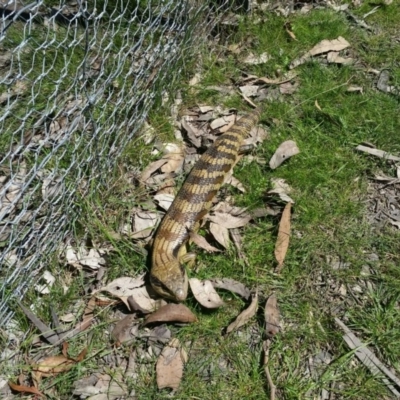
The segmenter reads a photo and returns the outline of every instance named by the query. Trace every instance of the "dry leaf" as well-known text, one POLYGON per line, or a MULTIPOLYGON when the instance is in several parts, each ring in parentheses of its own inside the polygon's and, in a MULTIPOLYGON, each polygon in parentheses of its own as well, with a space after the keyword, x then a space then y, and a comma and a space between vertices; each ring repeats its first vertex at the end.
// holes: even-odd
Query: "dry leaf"
POLYGON ((151 175, 165 164, 166 164, 168 160, 164 159, 160 159, 160 160, 155 161, 148 165, 141 175, 141 180, 142 182, 146 182, 150 177, 151 175))
POLYGON ((143 239, 149 237, 151 233, 159 221, 160 217, 158 213, 146 211, 137 211, 134 217, 133 226, 133 232, 129 236, 133 239, 143 239))
POLYGON ((243 193, 247 192, 246 191, 242 183, 236 178, 231 174, 224 180, 224 184, 228 184, 236 188, 243 193))
POLYGON ((291 191, 292 190, 290 186, 286 183, 284 179, 278 178, 273 178, 272 177, 271 182, 273 189, 272 189, 267 193, 270 194, 278 194, 281 200, 285 202, 289 202, 293 204, 294 204, 294 201, 288 195, 291 191))
POLYGON ((251 295, 251 291, 247 288, 241 283, 229 278, 222 278, 220 279, 211 279, 210 281, 212 284, 214 288, 223 289, 237 294, 244 298, 245 300, 249 299, 251 295))
POLYGON ((351 45, 342 37, 340 35, 337 39, 331 40, 323 40, 306 53, 301 57, 299 59, 295 60, 291 63, 289 68, 292 69, 304 63, 314 56, 332 51, 336 51, 337 52, 343 50, 351 45))
POLYGON ((190 233, 190 238, 192 241, 194 243, 199 247, 209 252, 219 252, 222 250, 220 250, 208 243, 206 239, 202 236, 197 233, 193 232, 190 233))
POLYGON ((279 86, 279 90, 281 94, 285 94, 289 95, 294 93, 297 89, 299 85, 298 81, 296 81, 292 83, 290 82, 284 83, 279 86))
POLYGON ((252 97, 257 96, 257 91, 258 93, 259 86, 255 85, 247 85, 239 87, 239 88, 242 94, 248 97, 252 97))
POLYGON ((327 59, 328 63, 333 63, 347 65, 352 64, 354 60, 351 58, 344 58, 340 56, 339 57, 339 52, 335 51, 334 51, 327 53, 327 59))
POLYGON ((213 235, 217 242, 221 244, 224 248, 229 248, 230 242, 228 229, 212 222, 211 222, 209 226, 210 233, 213 235))
POLYGON ((291 30, 291 26, 290 22, 286 22, 284 25, 285 29, 288 34, 293 40, 297 41, 297 39, 295 35, 291 30))
POLYGON ((278 263, 277 270, 278 272, 282 269, 286 254, 288 249, 291 230, 291 224, 290 220, 291 216, 291 204, 289 201, 286 205, 283 211, 281 219, 279 226, 278 235, 277 241, 275 247, 275 257, 278 263))
POLYGON ((151 312, 155 310, 159 304, 159 302, 151 298, 145 286, 145 283, 142 276, 137 278, 125 277, 121 277, 116 279, 108 284, 104 287, 98 291, 106 291, 112 295, 118 298, 125 303, 129 310, 131 310, 131 306, 128 301, 128 298, 131 296, 135 302, 141 309, 146 311, 151 312))
POLYGON ((315 104, 314 102, 316 108, 320 111, 322 112, 322 110, 318 102, 318 100, 315 100, 315 104))
POLYGON ((208 280, 202 282, 196 278, 190 278, 189 282, 192 292, 197 301, 203 306, 207 308, 216 308, 220 307, 224 305, 224 303, 217 293, 213 287, 212 283, 208 280))
POLYGON ((216 119, 211 122, 210 127, 213 130, 217 130, 222 133, 227 131, 228 130, 233 126, 236 120, 236 116, 235 114, 231 114, 216 119))
POLYGON ((157 204, 167 212, 172 203, 175 197, 174 195, 166 193, 160 193, 162 194, 157 194, 154 196, 154 200, 155 200, 159 203, 157 204))
POLYGON ((175 304, 171 303, 159 308, 159 309, 151 314, 146 316, 145 320, 144 325, 146 325, 157 322, 171 322, 190 323, 197 322, 197 317, 191 312, 189 308, 182 304, 175 304))
POLYGON ((251 215, 247 213, 243 212, 242 215, 235 216, 230 213, 222 212, 215 212, 215 214, 205 217, 212 222, 224 228, 229 229, 239 228, 244 226, 248 224, 251 219, 251 215))
POLYGON ((271 338, 277 334, 280 330, 280 315, 279 310, 277 304, 277 299, 275 293, 268 298, 265 307, 264 314, 266 326, 265 327, 266 335, 271 338))
POLYGON ((295 142, 291 140, 289 140, 282 143, 275 152, 271 159, 269 163, 269 165, 271 169, 275 169, 283 163, 284 161, 300 152, 295 142))
POLYGON ((41 284, 37 284, 35 285, 35 289, 41 294, 48 294, 50 293, 50 289, 53 285, 56 279, 50 272, 46 270, 43 274, 41 278, 42 279, 47 283, 42 285, 41 284))
MULTIPOLYGON (((67 354, 52 356, 48 357, 40 361, 36 365, 32 365, 32 376, 34 380, 38 385, 43 377, 55 376, 60 373, 65 372, 71 369, 73 365, 83 360, 87 353, 87 349, 84 349, 78 356, 77 358, 72 358, 65 355, 67 354)), ((64 354, 66 352, 64 346, 64 354)))
POLYGON ((246 64, 255 65, 266 63, 270 58, 269 54, 265 52, 257 56, 252 53, 251 53, 242 61, 246 64))
POLYGON ((270 136, 269 135, 268 133, 264 128, 260 127, 253 127, 248 137, 243 141, 243 145, 245 146, 252 145, 256 145, 257 143, 261 143, 270 136))
POLYGON ((170 342, 162 351, 157 361, 156 368, 157 383, 158 389, 168 388, 172 388, 173 390, 177 390, 183 376, 183 371, 184 365, 187 361, 187 353, 182 349, 178 339, 174 337, 170 342))
POLYGON ((269 85, 279 85, 288 82, 293 79, 298 75, 297 73, 293 71, 289 71, 288 73, 281 77, 273 79, 265 77, 256 78, 255 83, 262 82, 269 85))
POLYGON ((35 387, 30 387, 22 385, 14 384, 13 382, 9 381, 8 383, 11 389, 14 391, 21 393, 29 393, 46 398, 46 396, 42 393, 35 387))
POLYGON ((350 85, 347 89, 346 91, 349 92, 358 92, 363 93, 363 87, 354 85, 350 85))
POLYGON ((135 314, 130 314, 125 317, 117 322, 114 328, 111 333, 111 335, 114 341, 120 344, 131 340, 135 337, 131 334, 133 326, 138 324, 137 318, 135 314))
POLYGON ((248 308, 247 308, 239 314, 237 318, 227 327, 226 332, 229 333, 235 330, 244 325, 256 314, 258 306, 258 294, 256 291, 256 293, 253 297, 251 303, 248 308))

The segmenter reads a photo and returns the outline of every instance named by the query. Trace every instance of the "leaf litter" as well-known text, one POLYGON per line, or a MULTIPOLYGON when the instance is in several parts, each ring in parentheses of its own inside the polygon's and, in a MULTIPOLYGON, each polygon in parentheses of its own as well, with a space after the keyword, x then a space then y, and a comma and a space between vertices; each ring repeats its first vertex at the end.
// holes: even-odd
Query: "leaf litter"
MULTIPOLYGON (((122 302, 130 313, 118 319, 110 334, 117 347, 146 338, 147 348, 138 346, 134 356, 129 359, 131 373, 135 375, 138 359, 154 360, 154 356, 158 357, 156 369, 158 387, 177 389, 182 378, 187 356, 178 340, 171 337, 171 332, 164 324, 184 324, 197 322, 197 317, 183 304, 166 304, 164 300, 153 298, 153 293, 144 280, 142 275, 138 277, 121 277, 99 287, 93 291, 79 322, 75 322, 78 318, 74 312, 67 313, 63 318, 66 323, 76 323, 76 325, 56 339, 55 343, 60 343, 91 327, 96 320, 95 308, 106 307, 122 302), (147 325, 156 325, 154 329, 148 330, 147 325)), ((187 141, 186 145, 169 143, 160 144, 154 143, 154 154, 161 154, 161 159, 152 162, 141 174, 139 183, 151 193, 153 200, 140 201, 131 211, 131 223, 125 225, 122 233, 135 242, 144 244, 150 241, 157 225, 173 200, 175 193, 175 177, 191 168, 199 157, 199 150, 213 143, 217 137, 231 126, 236 118, 231 110, 220 110, 203 105, 189 112, 186 118, 182 117, 181 126, 187 141), (218 114, 223 116, 215 119, 218 114)), ((250 211, 241 207, 234 206, 232 200, 217 198, 209 215, 204 218, 203 229, 214 237, 216 243, 223 248, 229 248, 231 235, 240 258, 246 260, 241 248, 241 238, 240 229, 249 224, 253 219, 276 214, 269 206, 264 209, 250 211)), ((238 295, 247 301, 251 300, 250 306, 246 309, 225 329, 229 333, 241 328, 256 314, 258 307, 258 294, 251 296, 251 291, 241 283, 229 278, 221 278, 204 281, 192 278, 189 283, 195 298, 202 306, 212 309, 219 308, 225 304, 215 289, 222 289, 238 295)), ((97 399, 115 398, 127 395, 127 387, 122 373, 117 380, 104 373, 97 372, 89 377, 86 382, 77 381, 74 394, 81 397, 93 396, 97 399)), ((69 245, 66 249, 64 255, 66 263, 76 268, 87 268, 98 271, 108 264, 106 256, 112 249, 99 246, 90 249, 83 243, 76 246, 69 245)), ((44 377, 65 372, 83 357, 82 353, 78 358, 74 359, 64 355, 45 357, 36 369, 36 378, 39 382, 44 377)), ((251 146, 261 143, 268 137, 268 133, 264 128, 258 127, 252 130, 245 144, 251 146)), ((198 246, 210 252, 222 251, 203 236, 195 232, 189 239, 198 246)), ((246 187, 231 174, 226 181, 242 192, 246 187)), ((150 134, 144 140, 153 143, 153 139, 150 134)), ((146 127, 147 131, 152 132, 151 127, 146 127)))

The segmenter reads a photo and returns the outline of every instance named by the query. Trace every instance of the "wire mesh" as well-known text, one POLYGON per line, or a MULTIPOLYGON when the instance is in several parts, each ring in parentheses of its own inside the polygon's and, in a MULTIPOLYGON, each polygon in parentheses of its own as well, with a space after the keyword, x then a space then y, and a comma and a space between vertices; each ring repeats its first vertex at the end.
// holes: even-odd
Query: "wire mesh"
POLYGON ((79 211, 75 201, 77 194, 84 195, 107 183, 107 177, 127 144, 138 132, 157 96, 171 88, 186 60, 195 50, 196 44, 216 25, 218 10, 227 10, 230 2, 221 2, 216 6, 200 1, 157 0, 39 1, 26 4, 18 0, 0 0, 0 252, 0 320, 4 323, 13 315, 9 303, 15 298, 20 299, 69 234, 79 211))

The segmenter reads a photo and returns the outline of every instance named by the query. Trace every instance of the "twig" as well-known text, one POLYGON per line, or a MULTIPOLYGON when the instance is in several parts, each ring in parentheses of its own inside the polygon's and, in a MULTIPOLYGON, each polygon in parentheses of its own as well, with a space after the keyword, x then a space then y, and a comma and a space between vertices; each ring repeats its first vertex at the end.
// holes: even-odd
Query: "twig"
POLYGON ((374 376, 379 375, 379 372, 381 372, 387 376, 382 378, 384 382, 387 386, 397 398, 400 398, 400 394, 387 378, 391 379, 399 388, 400 386, 400 379, 395 375, 387 368, 380 361, 372 352, 372 351, 368 349, 342 321, 335 317, 336 324, 340 326, 344 331, 346 333, 343 338, 351 349, 355 351, 355 354, 360 361, 367 367, 374 376))
POLYGON ((268 365, 269 359, 269 349, 271 342, 272 341, 268 339, 263 342, 264 358, 264 368, 268 383, 270 387, 270 400, 275 400, 276 388, 276 387, 272 380, 269 369, 268 365))
POLYGON ((31 321, 41 333, 46 340, 51 344, 53 345, 57 343, 60 339, 57 333, 51 329, 40 320, 37 316, 33 314, 30 310, 23 306, 21 302, 17 301, 18 304, 28 319, 32 320, 31 321))

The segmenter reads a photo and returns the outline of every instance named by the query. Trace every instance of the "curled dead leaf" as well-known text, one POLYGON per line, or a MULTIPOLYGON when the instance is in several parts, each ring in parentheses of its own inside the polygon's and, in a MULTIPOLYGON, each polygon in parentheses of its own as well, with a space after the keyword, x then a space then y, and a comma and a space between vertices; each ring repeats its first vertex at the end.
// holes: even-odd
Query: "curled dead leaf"
POLYGON ((177 390, 183 376, 183 371, 184 365, 187 361, 187 356, 186 351, 182 348, 178 339, 174 338, 163 349, 157 361, 156 367, 157 385, 159 389, 168 388, 172 388, 173 390, 177 390))
POLYGON ((131 333, 133 327, 136 323, 138 325, 137 319, 135 314, 131 314, 124 317, 124 318, 117 322, 111 334, 111 335, 115 342, 120 343, 124 343, 133 339, 133 335, 131 333))
POLYGON ((286 205, 283 211, 281 219, 279 226, 278 235, 275 247, 275 257, 278 263, 277 271, 278 273, 282 269, 283 265, 289 245, 289 241, 291 232, 291 224, 290 220, 291 216, 291 204, 289 201, 286 205))
POLYGON ((143 276, 137 278, 125 277, 121 277, 116 279, 100 289, 100 291, 106 291, 112 295, 119 298, 120 300, 124 302, 128 309, 132 311, 128 299, 131 296, 136 304, 144 311, 151 312, 155 310, 159 306, 159 302, 151 298, 148 292, 144 281, 143 276))
POLYGON ((220 250, 208 243, 206 239, 202 236, 195 232, 191 232, 190 234, 190 238, 192 242, 196 244, 197 246, 209 252, 219 252, 222 250, 220 250))
POLYGON ((243 212, 243 215, 235 216, 230 213, 221 212, 217 212, 212 215, 208 215, 207 218, 214 223, 224 228, 231 229, 239 228, 244 226, 248 224, 251 219, 251 215, 247 213, 243 212))
POLYGON ((42 393, 35 387, 30 387, 23 385, 19 385, 9 381, 8 383, 11 389, 14 391, 21 393, 28 393, 33 394, 39 396, 41 396, 45 398, 46 396, 42 393))
POLYGON ((339 36, 337 39, 331 40, 323 40, 320 42, 298 59, 295 60, 290 64, 289 68, 292 69, 304 63, 314 56, 332 51, 338 52, 350 46, 350 45, 343 37, 339 36))
POLYGON ((282 143, 275 152, 271 159, 269 163, 269 165, 271 169, 275 169, 283 163, 284 161, 300 152, 295 142, 291 140, 289 140, 282 143))
POLYGON ((189 308, 182 304, 175 304, 171 303, 159 308, 158 310, 146 316, 144 324, 145 325, 158 322, 173 322, 188 323, 192 323, 197 321, 197 317, 191 312, 189 308))
POLYGON ((224 303, 217 293, 213 287, 212 283, 208 280, 204 281, 203 282, 196 278, 190 278, 189 282, 192 292, 197 301, 203 306, 207 308, 218 308, 224 305, 224 303))
POLYGON ((235 330, 244 325, 256 314, 258 306, 258 294, 256 291, 256 293, 253 297, 251 303, 248 308, 247 308, 241 312, 235 320, 227 327, 226 332, 229 333, 235 330))
POLYGON ((273 189, 269 190, 268 193, 269 195, 273 194, 277 194, 279 196, 282 201, 287 202, 294 204, 294 202, 292 198, 288 195, 292 190, 292 189, 289 184, 287 184, 285 180, 280 178, 272 178, 271 182, 273 189))
POLYGON ((280 316, 279 309, 277 305, 277 299, 274 293, 268 299, 265 306, 264 314, 266 326, 265 327, 266 335, 271 338, 277 334, 280 330, 280 316))
POLYGON ((210 281, 212 284, 214 288, 223 289, 237 294, 244 298, 246 300, 250 299, 251 293, 251 292, 246 286, 239 282, 229 278, 221 278, 219 279, 211 279, 210 281))
POLYGON ((219 225, 215 223, 211 222, 209 228, 211 233, 217 241, 219 243, 225 248, 229 248, 230 242, 228 229, 219 225))

